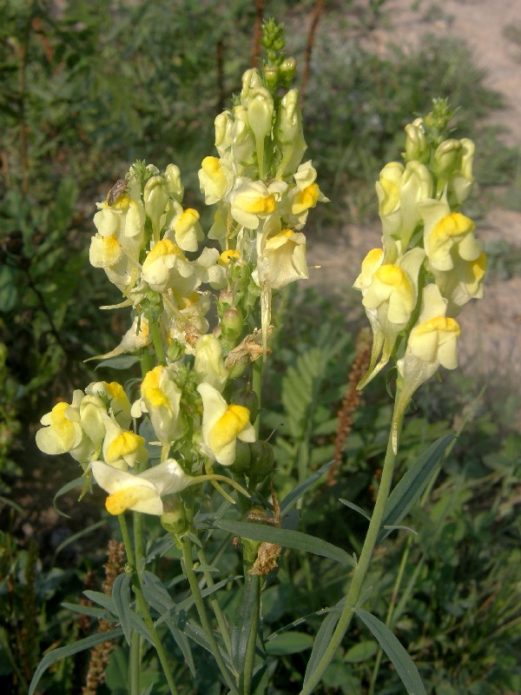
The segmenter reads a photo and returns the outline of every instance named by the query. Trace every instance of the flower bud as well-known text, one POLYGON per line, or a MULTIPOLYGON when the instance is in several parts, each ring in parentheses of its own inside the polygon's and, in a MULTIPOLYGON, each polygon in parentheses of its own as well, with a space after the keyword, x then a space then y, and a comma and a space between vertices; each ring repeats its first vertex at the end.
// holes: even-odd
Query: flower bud
POLYGON ((289 57, 284 60, 280 66, 279 70, 282 78, 287 85, 294 79, 296 68, 296 61, 294 57, 289 57))
POLYGON ((256 68, 252 68, 244 72, 242 79, 242 88, 240 96, 242 102, 246 101, 250 96, 252 91, 257 89, 263 87, 263 84, 261 76, 256 68))
POLYGON ((230 307, 225 311, 221 320, 221 328, 223 335, 227 341, 235 345, 242 335, 244 325, 244 321, 241 313, 236 307, 230 307))
POLYGON ((249 124, 258 142, 262 142, 271 131, 273 111, 273 100, 269 92, 264 88, 260 87, 251 94, 247 108, 248 118, 249 124))
POLYGON ((164 511, 160 518, 160 522, 162 526, 168 533, 177 538, 182 536, 189 530, 189 522, 186 515, 183 503, 177 499, 172 500, 164 503, 164 511))
POLYGON ((406 136, 404 157, 406 161, 416 160, 423 161, 428 153, 428 147, 425 136, 425 132, 423 124, 423 119, 419 118, 405 126, 405 132, 406 136))
POLYGON ((274 65, 269 65, 264 68, 264 76, 266 84, 268 88, 273 90, 277 88, 279 77, 279 68, 274 65))
POLYGON ((166 169, 164 174, 166 183, 166 187, 169 195, 174 198, 180 203, 182 200, 184 192, 184 187, 182 183, 179 167, 174 164, 169 164, 166 169))
POLYGON ((445 178, 450 177, 457 167, 460 160, 462 146, 460 141, 455 139, 450 139, 444 141, 439 145, 434 154, 434 170, 438 176, 445 178))
POLYGON ((168 193, 165 179, 161 176, 152 176, 145 185, 143 196, 146 214, 150 218, 154 234, 159 234, 161 230, 161 218, 165 210, 165 207, 168 201, 168 193))

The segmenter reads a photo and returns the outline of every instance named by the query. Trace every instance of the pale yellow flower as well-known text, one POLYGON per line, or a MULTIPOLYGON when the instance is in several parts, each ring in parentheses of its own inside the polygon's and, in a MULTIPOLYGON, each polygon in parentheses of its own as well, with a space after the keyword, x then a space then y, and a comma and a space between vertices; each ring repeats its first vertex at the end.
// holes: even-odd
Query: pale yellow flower
POLYGON ((474 234, 475 226, 474 222, 468 217, 459 212, 452 212, 446 200, 429 200, 422 205, 422 215, 424 222, 424 246, 431 268, 436 271, 448 271, 453 269, 456 261, 460 258, 465 261, 474 261, 478 259, 482 251, 481 247, 474 234))
POLYGON ((197 386, 203 402, 203 417, 202 428, 203 442, 205 453, 222 465, 229 466, 233 464, 235 460, 237 439, 246 442, 255 442, 255 431, 253 426, 250 422, 250 412, 245 406, 234 404, 228 405, 225 400, 215 388, 206 382, 197 386))
POLYGON ((105 492, 109 493, 105 503, 107 511, 113 515, 118 515, 128 510, 155 515, 163 514, 163 496, 180 492, 190 485, 194 478, 185 474, 179 463, 173 459, 168 459, 162 463, 152 467, 138 475, 117 469, 100 461, 96 461, 91 464, 93 476, 97 483, 105 492))
POLYGON ((167 367, 160 365, 149 371, 144 377, 141 386, 141 399, 133 404, 131 412, 134 417, 138 417, 144 413, 148 413, 155 433, 159 441, 166 443, 174 440, 183 432, 183 425, 180 410, 181 391, 167 367))

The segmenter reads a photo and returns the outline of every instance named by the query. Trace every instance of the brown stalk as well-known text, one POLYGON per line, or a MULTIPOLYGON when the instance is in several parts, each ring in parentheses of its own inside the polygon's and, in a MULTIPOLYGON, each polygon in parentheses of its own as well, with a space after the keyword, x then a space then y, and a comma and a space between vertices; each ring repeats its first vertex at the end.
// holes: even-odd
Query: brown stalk
POLYGON ((325 4, 325 0, 316 0, 315 4, 311 13, 311 18, 308 33, 304 57, 304 64, 300 90, 302 99, 305 93, 309 79, 311 66, 311 61, 315 40, 316 33, 320 19, 324 9, 325 4))
POLYGON ((255 7, 256 13, 253 32, 251 56, 251 65, 253 68, 257 67, 259 62, 262 33, 262 25, 264 17, 264 7, 265 5, 264 0, 255 0, 255 7))
POLYGON ((342 462, 345 443, 352 429, 354 416, 361 400, 361 392, 357 389, 357 385, 369 365, 371 342, 368 329, 362 329, 358 335, 356 343, 356 352, 349 373, 347 386, 343 400, 337 416, 337 427, 333 463, 328 472, 327 479, 327 484, 331 486, 336 484, 342 462))
MULTIPOLYGON (((82 695, 96 695, 98 686, 104 682, 105 674, 105 670, 112 650, 114 645, 112 641, 107 641, 95 645, 90 652, 89 661, 85 685, 82 689, 82 695)), ((123 544, 114 540, 110 540, 108 544, 107 553, 107 561, 105 565, 105 578, 102 587, 104 593, 108 595, 112 594, 112 587, 116 578, 124 568, 125 562, 125 553, 123 544)), ((99 632, 108 632, 111 628, 111 623, 105 619, 101 619, 99 623, 99 632)))

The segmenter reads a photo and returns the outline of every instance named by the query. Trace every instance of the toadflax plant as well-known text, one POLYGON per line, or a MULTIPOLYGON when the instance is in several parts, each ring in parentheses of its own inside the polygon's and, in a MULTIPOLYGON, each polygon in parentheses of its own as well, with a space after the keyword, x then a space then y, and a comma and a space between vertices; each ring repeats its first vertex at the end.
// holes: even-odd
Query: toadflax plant
MULTIPOLYGON (((60 401, 43 418, 35 442, 46 455, 69 454, 81 465, 84 496, 96 485, 104 491, 106 512, 118 519, 127 558, 126 570, 113 584, 112 597, 88 595, 101 606, 103 619, 117 626, 45 655, 32 681, 31 695, 46 668, 62 657, 123 636, 128 644, 128 674, 122 686, 132 695, 144 692, 143 670, 153 647, 161 670, 155 681, 159 692, 186 692, 187 670, 196 678, 192 645, 209 653, 227 693, 266 692, 273 669, 268 667, 260 598, 266 575, 275 570, 282 546, 312 552, 354 568, 343 601, 329 609, 314 643, 301 692, 310 693, 318 685, 356 612, 390 653, 409 692, 424 692, 417 670, 395 638, 359 605, 369 562, 384 525, 396 524, 407 510, 403 500, 420 493, 417 479, 399 485, 389 499, 402 419, 411 395, 442 366, 454 369, 459 328, 454 316, 469 299, 479 296, 486 263, 471 220, 458 210, 471 189, 473 145, 469 140, 443 140, 449 114, 441 101, 423 122, 420 118, 406 128, 405 164, 394 162, 383 168, 377 185, 384 246, 367 254, 356 282, 373 331, 372 357, 361 388, 393 360, 398 370, 395 408, 379 492, 362 552, 356 563, 344 549, 284 526, 284 515, 319 477, 316 473, 279 503, 270 483, 274 464, 270 443, 260 439, 262 365, 269 357, 272 294, 307 275, 305 226, 310 209, 327 200, 320 189, 312 162, 303 158, 306 152, 298 90, 290 88, 296 62, 284 56, 282 30, 273 20, 265 23, 263 41, 267 57, 262 70, 247 70, 232 107, 215 118, 215 152, 203 158, 198 174, 201 191, 212 215, 207 226, 196 209, 183 205, 184 191, 179 167, 171 163, 163 171, 138 161, 97 206, 89 256, 92 265, 103 270, 122 295, 121 303, 104 309, 130 309, 130 327, 115 350, 97 357, 107 366, 121 355, 134 355, 142 376, 124 383, 99 381, 74 392, 70 403, 60 401), (215 583, 208 553, 214 532, 233 534, 242 552, 243 573, 215 583), (175 548, 170 583, 157 577, 150 542, 165 530, 175 548), (224 610, 216 594, 230 582, 240 582, 236 612, 224 610)), ((445 449, 446 439, 426 458, 430 467, 445 449)))

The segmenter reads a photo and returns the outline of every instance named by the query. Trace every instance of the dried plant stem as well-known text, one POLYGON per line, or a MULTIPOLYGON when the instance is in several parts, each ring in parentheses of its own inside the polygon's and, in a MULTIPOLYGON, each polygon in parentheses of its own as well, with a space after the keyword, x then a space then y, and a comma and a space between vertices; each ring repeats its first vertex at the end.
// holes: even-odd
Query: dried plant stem
POLYGON ((361 391, 357 390, 357 385, 368 367, 371 349, 369 332, 364 328, 358 335, 356 343, 356 352, 349 373, 347 386, 342 403, 337 415, 337 427, 333 463, 327 474, 327 485, 335 485, 342 464, 343 454, 345 443, 352 429, 354 416, 362 397, 361 391))
POLYGON ((315 4, 312 10, 304 57, 304 65, 300 90, 302 99, 306 90, 310 75, 311 61, 315 40, 316 33, 320 19, 324 9, 325 4, 325 0, 316 0, 315 4))
MULTIPOLYGON (((94 647, 90 653, 85 685, 82 690, 82 695, 95 695, 99 685, 103 684, 105 677, 105 670, 112 650, 114 646, 112 641, 107 641, 99 644, 94 647)), ((110 596, 115 579, 121 572, 125 563, 125 554, 123 544, 114 540, 110 540, 107 549, 107 561, 105 565, 105 577, 102 587, 104 593, 110 596)), ((111 629, 111 625, 107 620, 101 619, 99 625, 99 632, 106 632, 111 629)))
POLYGON ((262 34, 262 26, 264 15, 264 0, 255 0, 255 7, 256 13, 253 32, 251 55, 251 66, 255 68, 258 66, 260 54, 260 49, 262 34))

